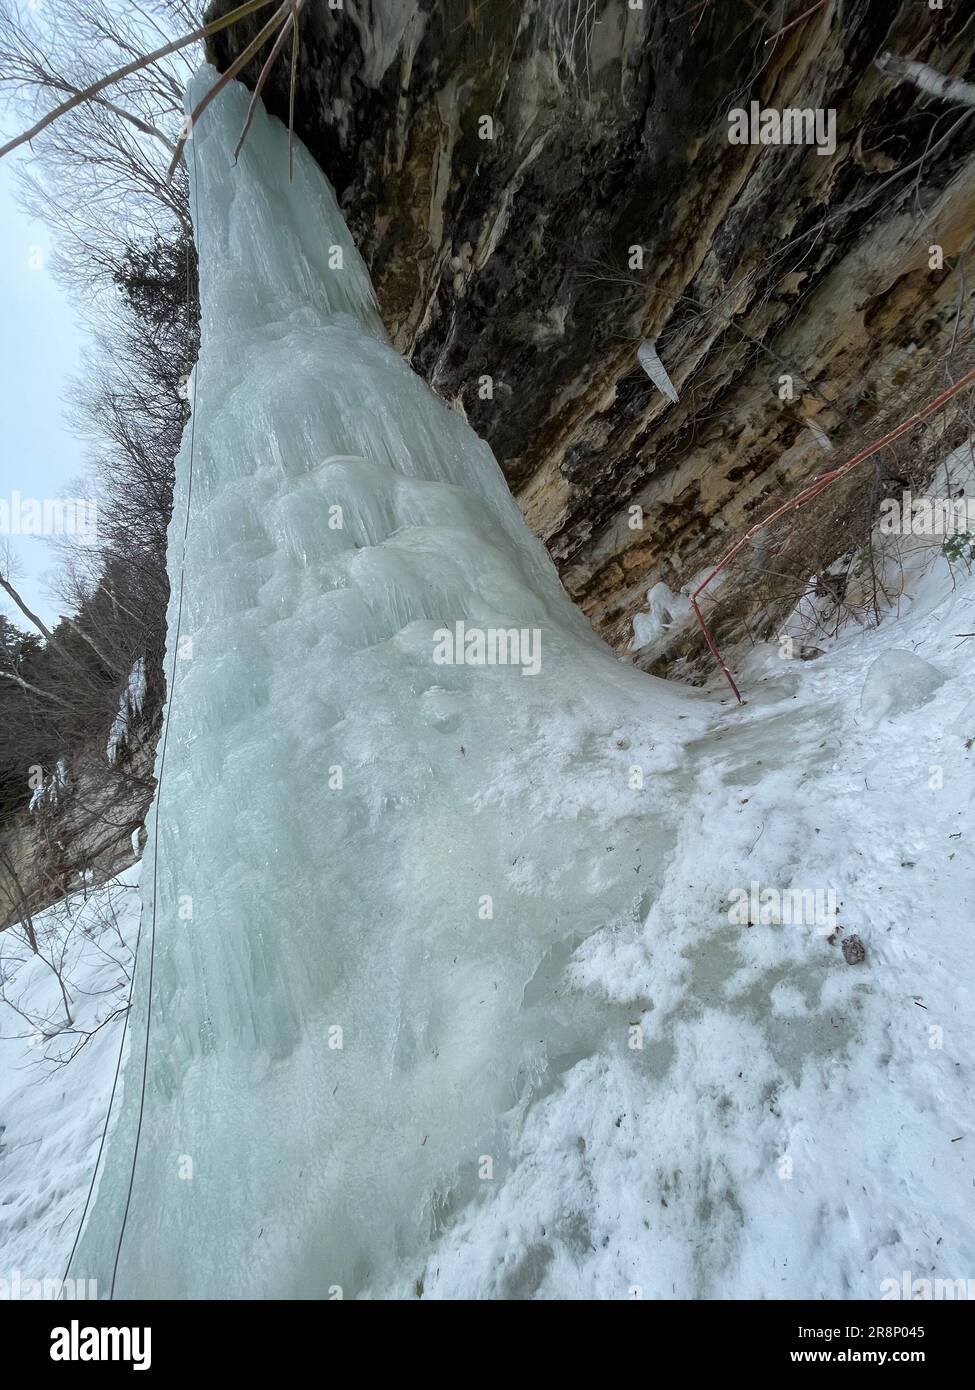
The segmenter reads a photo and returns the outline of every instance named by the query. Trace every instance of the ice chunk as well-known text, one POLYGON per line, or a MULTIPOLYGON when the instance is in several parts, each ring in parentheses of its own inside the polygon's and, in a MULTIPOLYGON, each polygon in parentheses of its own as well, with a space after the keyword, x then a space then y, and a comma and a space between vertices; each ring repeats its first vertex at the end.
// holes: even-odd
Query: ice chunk
POLYGON ((633 635, 629 650, 643 650, 661 643, 692 614, 691 604, 686 596, 673 594, 668 585, 661 580, 650 589, 647 596, 647 611, 636 614, 633 619, 633 635))
POLYGON ((660 359, 654 342, 647 340, 640 345, 638 352, 638 361, 655 386, 675 404, 679 401, 678 393, 660 359))
POLYGON ((894 718, 901 714, 915 709, 928 701, 944 682, 945 676, 932 665, 909 650, 901 648, 892 648, 876 659, 868 670, 861 695, 860 706, 861 713, 868 722, 875 723, 883 718, 894 718))

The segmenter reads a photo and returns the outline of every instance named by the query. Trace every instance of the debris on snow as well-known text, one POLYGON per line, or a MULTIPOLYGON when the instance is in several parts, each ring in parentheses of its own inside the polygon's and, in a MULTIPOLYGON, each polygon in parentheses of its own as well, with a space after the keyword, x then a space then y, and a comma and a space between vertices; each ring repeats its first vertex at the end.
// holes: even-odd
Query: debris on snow
POLYGON ((842 938, 841 947, 844 958, 847 964, 854 965, 864 961, 866 953, 864 945, 860 937, 856 934, 842 938))

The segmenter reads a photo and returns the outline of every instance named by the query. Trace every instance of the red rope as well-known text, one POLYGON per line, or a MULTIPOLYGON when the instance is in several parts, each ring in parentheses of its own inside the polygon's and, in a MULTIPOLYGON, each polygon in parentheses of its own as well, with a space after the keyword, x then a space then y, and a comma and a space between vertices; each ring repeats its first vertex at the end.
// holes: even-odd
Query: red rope
POLYGON ((739 690, 715 643, 697 603, 698 596, 743 548, 751 538, 787 512, 796 510, 853 469, 926 419, 967 386, 975 384, 975 367, 955 383, 894 429, 862 450, 842 465, 815 479, 795 497, 749 528, 720 560, 715 567, 689 596, 697 619, 710 650, 740 704, 744 703, 739 690))

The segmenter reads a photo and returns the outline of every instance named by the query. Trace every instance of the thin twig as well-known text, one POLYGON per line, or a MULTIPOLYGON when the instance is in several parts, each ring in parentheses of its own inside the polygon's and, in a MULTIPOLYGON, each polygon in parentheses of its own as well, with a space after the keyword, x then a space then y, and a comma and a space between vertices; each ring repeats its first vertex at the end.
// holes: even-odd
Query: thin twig
POLYGON ((283 20, 289 7, 290 0, 285 0, 272 17, 217 80, 193 110, 180 138, 164 181, 169 184, 181 157, 187 140, 196 122, 224 87, 228 85, 259 50, 283 20))
POLYGON ((804 20, 817 11, 826 3, 826 0, 817 0, 817 3, 812 6, 802 14, 784 26, 769 38, 764 41, 765 46, 773 42, 790 29, 803 22, 804 20))
POLYGON ((0 148, 0 157, 29 142, 60 117, 81 104, 96 97, 102 90, 197 41, 218 32, 254 12, 271 4, 274 0, 246 0, 246 2, 221 18, 204 25, 148 54, 141 56, 76 94, 39 120, 27 131, 0 148))

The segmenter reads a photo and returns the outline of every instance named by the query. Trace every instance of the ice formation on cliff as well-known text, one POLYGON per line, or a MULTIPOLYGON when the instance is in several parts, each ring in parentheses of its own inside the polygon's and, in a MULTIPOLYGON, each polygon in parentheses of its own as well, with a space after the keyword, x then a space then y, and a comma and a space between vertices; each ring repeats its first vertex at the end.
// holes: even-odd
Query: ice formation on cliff
MULTIPOLYGON (((563 998, 562 965, 595 925, 633 918, 652 885, 664 837, 651 790, 630 785, 629 765, 668 764, 667 737, 627 750, 633 731, 698 711, 696 699, 619 664, 566 598, 549 557, 524 523, 492 453, 387 344, 368 277, 323 174, 299 145, 289 185, 286 129, 259 110, 238 164, 232 158, 248 95, 232 83, 195 126, 189 156, 200 265, 202 340, 171 525, 167 672, 174 670, 160 790, 146 854, 142 937, 122 1106, 74 1268, 109 1291, 131 1174, 148 1026, 144 1113, 114 1296, 352 1296, 391 1280, 455 1209, 502 1171, 509 1118, 611 1029, 625 1039, 627 1009, 563 998), (540 671, 528 680, 516 664, 435 663, 438 631, 524 629, 540 643, 540 671)), ((197 98, 215 74, 205 69, 190 96, 197 98)))
MULTIPOLYGON (((742 709, 655 681, 614 660, 563 595, 547 555, 526 529, 490 453, 387 346, 367 279, 324 179, 300 147, 289 186, 285 131, 260 111, 237 169, 231 159, 247 96, 232 86, 198 125, 191 150, 203 302, 203 344, 171 535, 170 663, 175 671, 162 787, 141 877, 144 911, 123 1103, 72 1273, 109 1293, 123 1223, 115 1296, 501 1298, 880 1298, 922 1279, 964 1279, 973 1268, 971 939, 974 644, 966 643, 975 575, 924 548, 898 555, 897 609, 876 629, 830 635, 815 662, 791 660, 775 641, 737 655, 748 702, 742 709), (837 888, 838 930, 729 918, 729 893, 837 888), (469 665, 468 635, 504 631, 509 661, 469 665), (132 1178, 145 1054, 148 1058, 142 1131, 132 1178), (537 676, 517 659, 541 651, 537 676)), ((0 1071, 4 1119, 0 1256, 42 1278, 69 1243, 99 1142, 112 1071, 105 1027, 75 1061, 68 1108, 62 1072, 0 1071)), ((53 978, 27 949, 16 984, 41 1013, 60 1007, 53 978)), ((79 964, 84 1018, 111 982, 79 964)), ((0 1001, 0 1052, 17 1055, 20 1020, 0 1001)), ((71 928, 72 960, 88 938, 71 928)))

